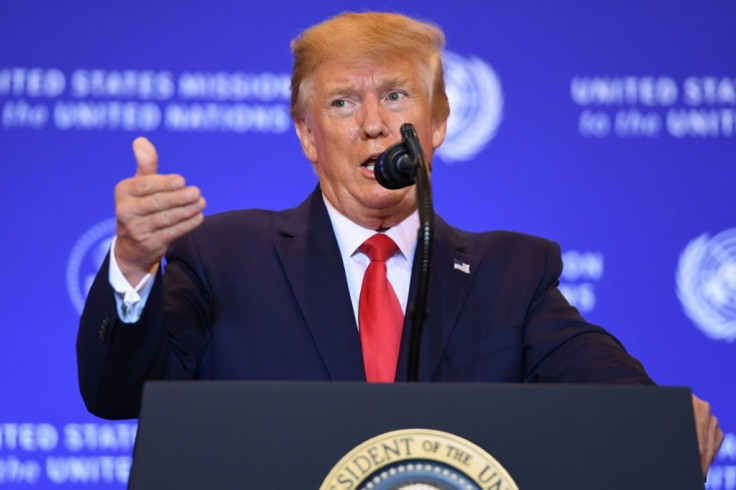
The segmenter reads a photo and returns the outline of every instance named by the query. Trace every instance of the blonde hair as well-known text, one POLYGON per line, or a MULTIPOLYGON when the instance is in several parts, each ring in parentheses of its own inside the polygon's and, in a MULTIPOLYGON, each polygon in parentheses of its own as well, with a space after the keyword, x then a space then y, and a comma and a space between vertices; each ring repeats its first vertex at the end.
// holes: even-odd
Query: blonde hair
POLYGON ((305 30, 290 44, 294 59, 292 74, 290 109, 293 120, 303 119, 305 111, 305 100, 309 94, 309 79, 318 66, 327 60, 364 61, 376 61, 388 58, 416 58, 431 101, 433 118, 437 121, 448 119, 450 110, 445 88, 441 56, 445 41, 444 33, 436 25, 416 20, 400 14, 373 12, 360 13, 343 13, 305 30))

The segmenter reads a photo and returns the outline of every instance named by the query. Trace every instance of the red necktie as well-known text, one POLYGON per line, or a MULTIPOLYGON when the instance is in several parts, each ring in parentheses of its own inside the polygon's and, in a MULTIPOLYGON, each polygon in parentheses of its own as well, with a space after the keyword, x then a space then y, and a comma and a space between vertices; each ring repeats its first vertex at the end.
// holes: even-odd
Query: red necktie
POLYGON ((364 242, 358 250, 368 256, 371 261, 366 270, 362 285, 359 302, 359 324, 364 363, 367 381, 372 382, 394 382, 404 316, 397 297, 387 277, 386 261, 398 251, 398 247, 391 238, 383 234, 376 234, 364 242))

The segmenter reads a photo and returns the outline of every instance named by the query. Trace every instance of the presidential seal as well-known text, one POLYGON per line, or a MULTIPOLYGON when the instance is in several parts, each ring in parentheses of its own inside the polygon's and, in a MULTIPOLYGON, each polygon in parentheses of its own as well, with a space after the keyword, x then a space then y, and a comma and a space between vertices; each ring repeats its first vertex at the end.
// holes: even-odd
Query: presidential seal
POLYGON ((681 253, 676 276, 677 286, 677 294, 688 317, 711 339, 732 342, 736 340, 736 228, 731 228, 711 237, 707 234, 703 234, 691 241, 681 253))
POLYGON ((364 442, 345 455, 331 471, 319 490, 513 490, 519 489, 506 470, 489 454, 473 443, 450 433, 428 429, 404 429, 379 435, 364 442))

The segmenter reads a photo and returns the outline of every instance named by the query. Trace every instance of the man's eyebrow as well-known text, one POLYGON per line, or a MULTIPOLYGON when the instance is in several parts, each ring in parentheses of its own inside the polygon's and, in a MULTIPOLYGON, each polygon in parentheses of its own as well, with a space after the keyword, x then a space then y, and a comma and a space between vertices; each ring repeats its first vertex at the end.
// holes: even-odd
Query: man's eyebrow
POLYGON ((410 83, 408 78, 399 76, 391 76, 393 77, 388 77, 381 80, 378 85, 381 89, 384 89, 398 87, 403 87, 409 85, 410 83))
POLYGON ((326 97, 329 98, 338 97, 348 95, 354 93, 358 90, 356 86, 351 84, 346 84, 344 85, 340 85, 333 88, 326 93, 326 97))
MULTIPOLYGON (((400 87, 405 87, 411 84, 408 78, 400 76, 390 76, 378 80, 378 84, 377 85, 379 90, 385 90, 400 87)), ((346 83, 344 84, 338 85, 326 92, 326 98, 340 97, 350 95, 360 91, 360 87, 356 84, 346 83)))

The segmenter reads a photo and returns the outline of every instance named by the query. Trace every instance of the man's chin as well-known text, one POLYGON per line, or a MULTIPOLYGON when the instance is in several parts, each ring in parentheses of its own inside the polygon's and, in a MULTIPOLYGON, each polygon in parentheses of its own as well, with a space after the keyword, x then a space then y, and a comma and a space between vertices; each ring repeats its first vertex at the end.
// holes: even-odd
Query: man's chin
POLYGON ((413 187, 394 190, 388 189, 381 187, 372 191, 362 202, 363 206, 369 210, 382 215, 402 214, 413 211, 416 204, 415 191, 413 187))

